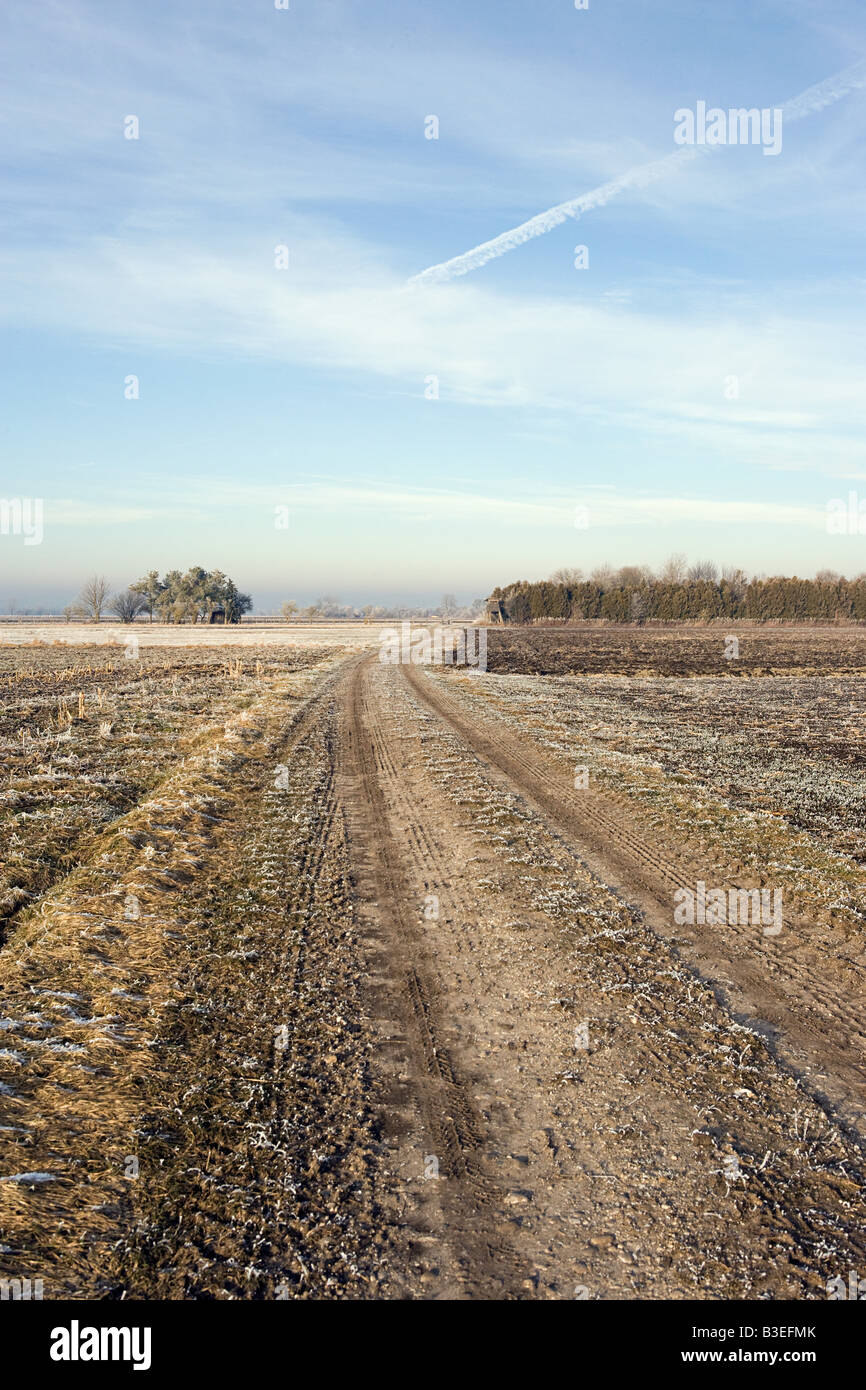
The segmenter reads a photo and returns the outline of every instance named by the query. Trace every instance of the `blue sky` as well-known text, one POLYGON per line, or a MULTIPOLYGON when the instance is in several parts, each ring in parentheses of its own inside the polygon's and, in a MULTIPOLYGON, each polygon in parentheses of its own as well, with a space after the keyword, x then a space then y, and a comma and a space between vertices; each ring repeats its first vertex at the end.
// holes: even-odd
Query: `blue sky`
POLYGON ((547 209, 673 153, 677 108, 776 107, 866 58, 864 9, 850 0, 592 1, 585 12, 562 0, 529 3, 295 0, 285 12, 268 0, 90 3, 6 3, 2 18, 2 380, 0 386, 1 497, 44 497, 45 541, 37 547, 0 535, 0 605, 67 602, 95 569, 119 587, 149 568, 220 566, 254 595, 258 609, 335 592, 346 602, 435 601, 444 590, 470 600, 513 578, 545 576, 559 566, 662 561, 672 550, 765 572, 864 571, 866 537, 827 535, 826 503, 855 489, 865 499, 866 89, 852 90, 785 127, 779 156, 738 145, 711 150, 458 278, 406 282, 547 209), (588 246, 589 268, 575 269, 575 246, 588 246), (127 116, 139 118, 139 139, 124 138, 127 116), (139 378, 139 399, 124 398, 127 376, 139 378), (275 267, 275 246, 288 246, 288 269, 275 267), (439 139, 424 138, 428 116, 438 117, 439 139), (290 508, 288 529, 274 526, 278 506, 290 508))

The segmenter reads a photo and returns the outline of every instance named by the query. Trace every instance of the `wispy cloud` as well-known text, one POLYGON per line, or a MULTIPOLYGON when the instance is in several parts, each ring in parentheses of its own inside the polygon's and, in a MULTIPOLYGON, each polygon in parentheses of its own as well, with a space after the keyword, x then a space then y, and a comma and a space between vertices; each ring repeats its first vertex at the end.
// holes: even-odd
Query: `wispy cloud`
MULTIPOLYGON (((535 238, 545 234, 569 219, 577 219, 587 212, 606 205, 622 193, 646 187, 679 171, 696 157, 720 147, 703 145, 682 147, 666 157, 636 166, 617 178, 547 210, 469 251, 426 269, 410 279, 409 284, 427 284, 448 281, 470 273, 535 238)), ((823 110, 854 91, 866 87, 866 62, 861 62, 808 88, 782 105, 783 123, 799 120, 823 110)))
POLYGON ((388 572, 389 591, 439 575, 445 589, 501 581, 503 557, 525 574, 587 553, 617 558, 617 530, 629 528, 624 553, 651 560, 653 547, 690 549, 697 532, 742 563, 786 563, 786 527, 796 533, 797 556, 821 556, 823 500, 866 472, 862 247, 866 103, 841 98, 866 86, 866 63, 849 68, 783 104, 784 122, 801 121, 780 159, 705 157, 707 147, 665 148, 674 110, 703 92, 728 106, 760 104, 862 54, 862 18, 853 10, 848 30, 815 32, 820 7, 774 1, 786 34, 757 20, 750 0, 709 8, 695 27, 688 2, 631 7, 626 25, 614 5, 581 16, 570 6, 471 5, 384 0, 372 8, 325 0, 284 11, 210 0, 203 19, 165 0, 50 0, 4 14, 5 87, 0 132, 11 154, 0 212, 0 325, 17 336, 2 404, 4 492, 43 492, 50 537, 38 552, 0 546, 0 569, 38 564, 83 577, 95 553, 117 579, 153 565, 205 560, 295 586, 388 572), (508 275, 449 280, 531 241, 508 275), (562 223, 593 244, 591 272, 577 274, 562 223), (508 231, 406 284, 412 270, 485 237, 498 225, 508 231), (273 529, 273 505, 286 502, 305 522, 288 534, 273 529), (141 401, 123 401, 125 374, 141 375, 141 401), (141 140, 123 139, 125 113, 141 116, 141 140), (574 505, 591 510, 590 532, 573 529, 574 505), (424 139, 426 112, 439 116, 440 140, 424 139), (275 270, 275 244, 291 248, 287 272, 275 270), (763 527, 777 548, 771 560, 756 532, 763 527), (574 223, 609 203, 615 215, 574 223))
POLYGON ((526 482, 500 483, 497 493, 461 488, 411 487, 370 480, 332 478, 268 484, 210 478, 207 501, 202 503, 200 480, 178 481, 171 486, 161 483, 161 500, 145 511, 119 498, 102 504, 50 503, 49 514, 56 523, 115 526, 119 521, 170 518, 175 521, 192 514, 211 516, 228 509, 235 515, 246 513, 271 521, 275 506, 288 506, 291 515, 337 518, 368 514, 379 522, 473 525, 489 534, 490 527, 575 529, 575 507, 586 507, 593 527, 676 525, 681 523, 720 524, 817 528, 826 523, 823 507, 762 500, 736 500, 719 495, 702 497, 665 494, 601 484, 577 484, 570 490, 526 482))
POLYGON ((327 225, 319 236, 313 222, 295 228, 292 274, 274 271, 268 245, 248 245, 228 258, 175 242, 152 246, 143 241, 93 243, 80 254, 33 265, 7 253, 9 287, 0 317, 30 325, 66 327, 124 346, 123 372, 136 372, 139 351, 154 347, 219 361, 219 357, 290 362, 332 373, 369 373, 435 412, 442 404, 424 401, 425 380, 437 376, 442 402, 506 408, 535 407, 643 437, 663 436, 704 457, 767 468, 792 468, 829 473, 861 471, 864 463, 866 353, 858 327, 865 287, 846 286, 847 305, 828 321, 815 312, 809 293, 788 292, 783 315, 773 286, 739 295, 729 288, 723 312, 710 313, 703 299, 665 308, 612 300, 504 293, 478 286, 444 286, 436 295, 415 294, 355 241, 342 242, 327 225), (725 398, 725 382, 731 374, 737 379, 738 399, 725 398))

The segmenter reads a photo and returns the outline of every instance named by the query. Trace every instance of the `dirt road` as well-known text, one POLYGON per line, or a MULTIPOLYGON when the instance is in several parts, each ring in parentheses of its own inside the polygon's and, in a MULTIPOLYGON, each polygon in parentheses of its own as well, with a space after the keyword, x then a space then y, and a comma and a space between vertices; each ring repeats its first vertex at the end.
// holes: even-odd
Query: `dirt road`
MULTIPOLYGON (((827 1269, 862 1249, 850 1211, 863 1200, 859 1148, 834 1119, 826 1093, 862 1100, 862 1057, 847 1000, 781 956, 768 982, 746 953, 701 938, 672 945, 670 885, 689 881, 598 796, 581 805, 563 768, 555 775, 535 749, 470 715, 459 684, 411 667, 385 668, 368 659, 353 671, 345 717, 344 753, 350 839, 365 867, 358 888, 376 945, 382 1050, 405 1102, 397 1151, 406 1192, 398 1212, 424 1235, 420 1262, 434 1289, 472 1296, 807 1296, 822 1293, 827 1269), (425 1154, 438 1160, 438 1179, 422 1177, 425 1154)), ((761 936, 754 952, 761 960, 772 948, 761 936)))
POLYGON ((821 1106, 866 1142, 866 1036, 863 1013, 866 955, 856 954, 813 920, 787 912, 780 935, 767 934, 750 922, 674 925, 673 894, 679 888, 694 890, 697 879, 750 890, 763 885, 739 875, 735 866, 710 861, 692 845, 666 845, 663 832, 637 824, 633 809, 588 788, 576 792, 571 767, 516 731, 482 721, 439 681, 430 680, 417 666, 403 668, 414 692, 510 790, 517 790, 547 824, 620 896, 639 907, 645 921, 712 985, 720 1001, 738 1019, 761 1032, 771 1050, 821 1106))
POLYGON ((850 988, 860 962, 829 942, 821 971, 810 965, 805 924, 787 920, 783 937, 673 933, 671 887, 689 881, 690 868, 613 799, 574 791, 569 769, 473 698, 480 677, 382 665, 373 656, 352 654, 330 663, 309 687, 279 681, 124 822, 120 837, 93 846, 93 870, 54 887, 42 913, 25 917, 0 955, 0 997, 9 1047, 8 1124, 0 1134, 1 1272, 45 1278, 52 1296, 207 1298, 826 1298, 826 1280, 864 1269, 863 1052, 850 988), (118 914, 132 886, 141 910, 131 927, 118 914), (86 954, 69 947, 90 932, 86 954))

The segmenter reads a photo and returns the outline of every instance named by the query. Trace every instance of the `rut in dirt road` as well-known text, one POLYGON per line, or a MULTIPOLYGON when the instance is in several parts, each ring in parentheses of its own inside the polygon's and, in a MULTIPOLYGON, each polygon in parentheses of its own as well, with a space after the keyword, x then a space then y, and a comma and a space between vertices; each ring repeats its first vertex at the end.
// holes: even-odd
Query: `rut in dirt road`
MULTIPOLYGON (((387 1043, 402 1043, 400 1065, 410 1071, 414 1102, 423 1118, 425 1147, 423 1183, 435 1182, 441 1206, 433 1220, 440 1240, 447 1249, 450 1280, 476 1297, 512 1297, 520 1287, 531 1287, 532 1266, 521 1262, 502 1228, 505 1196, 483 1159, 483 1126, 474 1108, 472 1096, 449 1055, 437 997, 440 986, 420 929, 417 896, 403 867, 402 852, 389 830, 389 810, 403 797, 399 774, 381 737, 381 723, 365 698, 365 669, 361 666, 354 674, 349 689, 343 729, 343 788, 352 847, 363 895, 376 906, 371 916, 381 934, 379 969, 385 973, 385 985, 373 1007, 379 1012, 387 1043)), ((421 825, 412 824, 415 851, 429 863, 434 853, 421 825)), ((415 1221, 423 1235, 428 1202, 418 1201, 415 1221)), ((420 1172, 423 1151, 415 1155, 420 1172)))
POLYGON ((406 1291, 435 1296, 468 1297, 820 1297, 838 1268, 864 1262, 859 1226, 864 1185, 857 1151, 768 1052, 760 1035, 736 1021, 657 936, 583 866, 514 783, 510 786, 428 702, 425 678, 366 660, 354 675, 343 737, 351 850, 362 867, 356 889, 376 950, 378 1008, 384 1023, 380 1061, 399 1080, 394 1160, 402 1177, 391 1219, 405 1221, 418 1235, 406 1291), (440 1178, 424 1182, 423 1154, 440 1159, 440 1178))
POLYGON ((329 654, 307 670, 263 681, 253 701, 203 736, 193 755, 96 843, 90 861, 17 922, 0 957, 4 1119, 0 1150, 0 1276, 43 1278, 47 1298, 298 1299, 824 1298, 828 1280, 865 1266, 862 1155, 791 1071, 780 1067, 757 1029, 737 1020, 673 947, 584 864, 574 826, 560 825, 530 788, 531 747, 505 771, 496 762, 513 751, 498 729, 482 727, 463 676, 439 682, 356 655, 329 654))
MULTIPOLYGON (((603 794, 574 790, 570 771, 540 746, 513 729, 484 720, 440 682, 427 679, 415 668, 403 667, 414 693, 485 762, 525 797, 556 833, 609 885, 642 910, 645 920, 691 964, 738 1021, 759 1030, 779 1061, 789 1069, 831 1119, 844 1125, 863 1147, 866 1143, 866 1038, 861 1003, 866 982, 863 968, 818 926, 786 914, 782 938, 766 937, 749 924, 699 927, 673 926, 672 901, 676 888, 694 888, 697 878, 712 879, 714 870, 692 856, 691 873, 687 872, 688 850, 677 863, 656 846, 624 808, 603 794)), ((745 886, 728 868, 716 866, 717 880, 736 888, 745 886)))
POLYGON ((0 1022, 13 1047, 0 1049, 4 1120, 0 1136, 0 1277, 39 1277, 47 1298, 244 1299, 387 1297, 392 1229, 381 1220, 375 1189, 382 1169, 378 1117, 385 1107, 371 1095, 359 952, 341 811, 335 791, 337 690, 346 662, 329 656, 307 672, 262 685, 256 702, 206 739, 196 754, 101 842, 86 879, 78 874, 55 891, 51 910, 22 920, 0 958, 0 1022), (133 892, 134 915, 124 915, 133 892))

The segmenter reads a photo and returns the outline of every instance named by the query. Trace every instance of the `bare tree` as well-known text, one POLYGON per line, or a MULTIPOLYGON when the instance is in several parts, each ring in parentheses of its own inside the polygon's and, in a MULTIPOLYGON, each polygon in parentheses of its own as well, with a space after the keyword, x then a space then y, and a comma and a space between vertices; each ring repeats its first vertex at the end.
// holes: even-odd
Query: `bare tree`
POLYGON ((340 602, 339 596, 334 595, 324 595, 316 600, 315 607, 315 612, 323 618, 338 618, 344 615, 344 609, 340 602))
POLYGON ((590 582, 596 585, 603 590, 611 587, 614 579, 614 571, 612 565, 605 563, 594 568, 590 575, 590 582))
POLYGON ((149 604, 146 596, 130 588, 113 595, 108 605, 109 611, 116 615, 124 624, 132 623, 142 613, 148 611, 149 604))
POLYGON ((718 579, 718 569, 714 562, 707 560, 701 560, 691 565, 688 572, 688 579, 692 582, 708 582, 715 583, 718 579))
POLYGON ((281 612, 283 619, 287 622, 291 622, 298 612, 298 604, 292 600, 288 600, 281 605, 281 612))
POLYGON ((671 555, 663 565, 659 577, 663 582, 676 584, 684 582, 687 572, 687 561, 685 555, 678 552, 671 555))
POLYGON ((457 610, 457 602, 456 597, 452 594, 446 594, 442 596, 441 605, 441 609, 442 615, 446 622, 453 620, 457 610))
POLYGON ((563 567, 554 571, 550 576, 551 582, 561 584, 567 587, 573 587, 582 582, 583 578, 583 572, 580 568, 572 567, 563 567))
POLYGON ((740 567, 729 566, 722 568, 721 581, 726 584, 736 601, 742 599, 746 592, 749 582, 747 574, 740 567))
POLYGON ((93 575, 82 588, 78 601, 77 607, 85 616, 90 618, 94 621, 99 622, 102 614, 106 607, 110 592, 110 585, 104 577, 93 575))
POLYGON ((620 587, 636 587, 651 580, 651 572, 646 566, 629 565, 621 567, 616 576, 616 581, 620 587))

